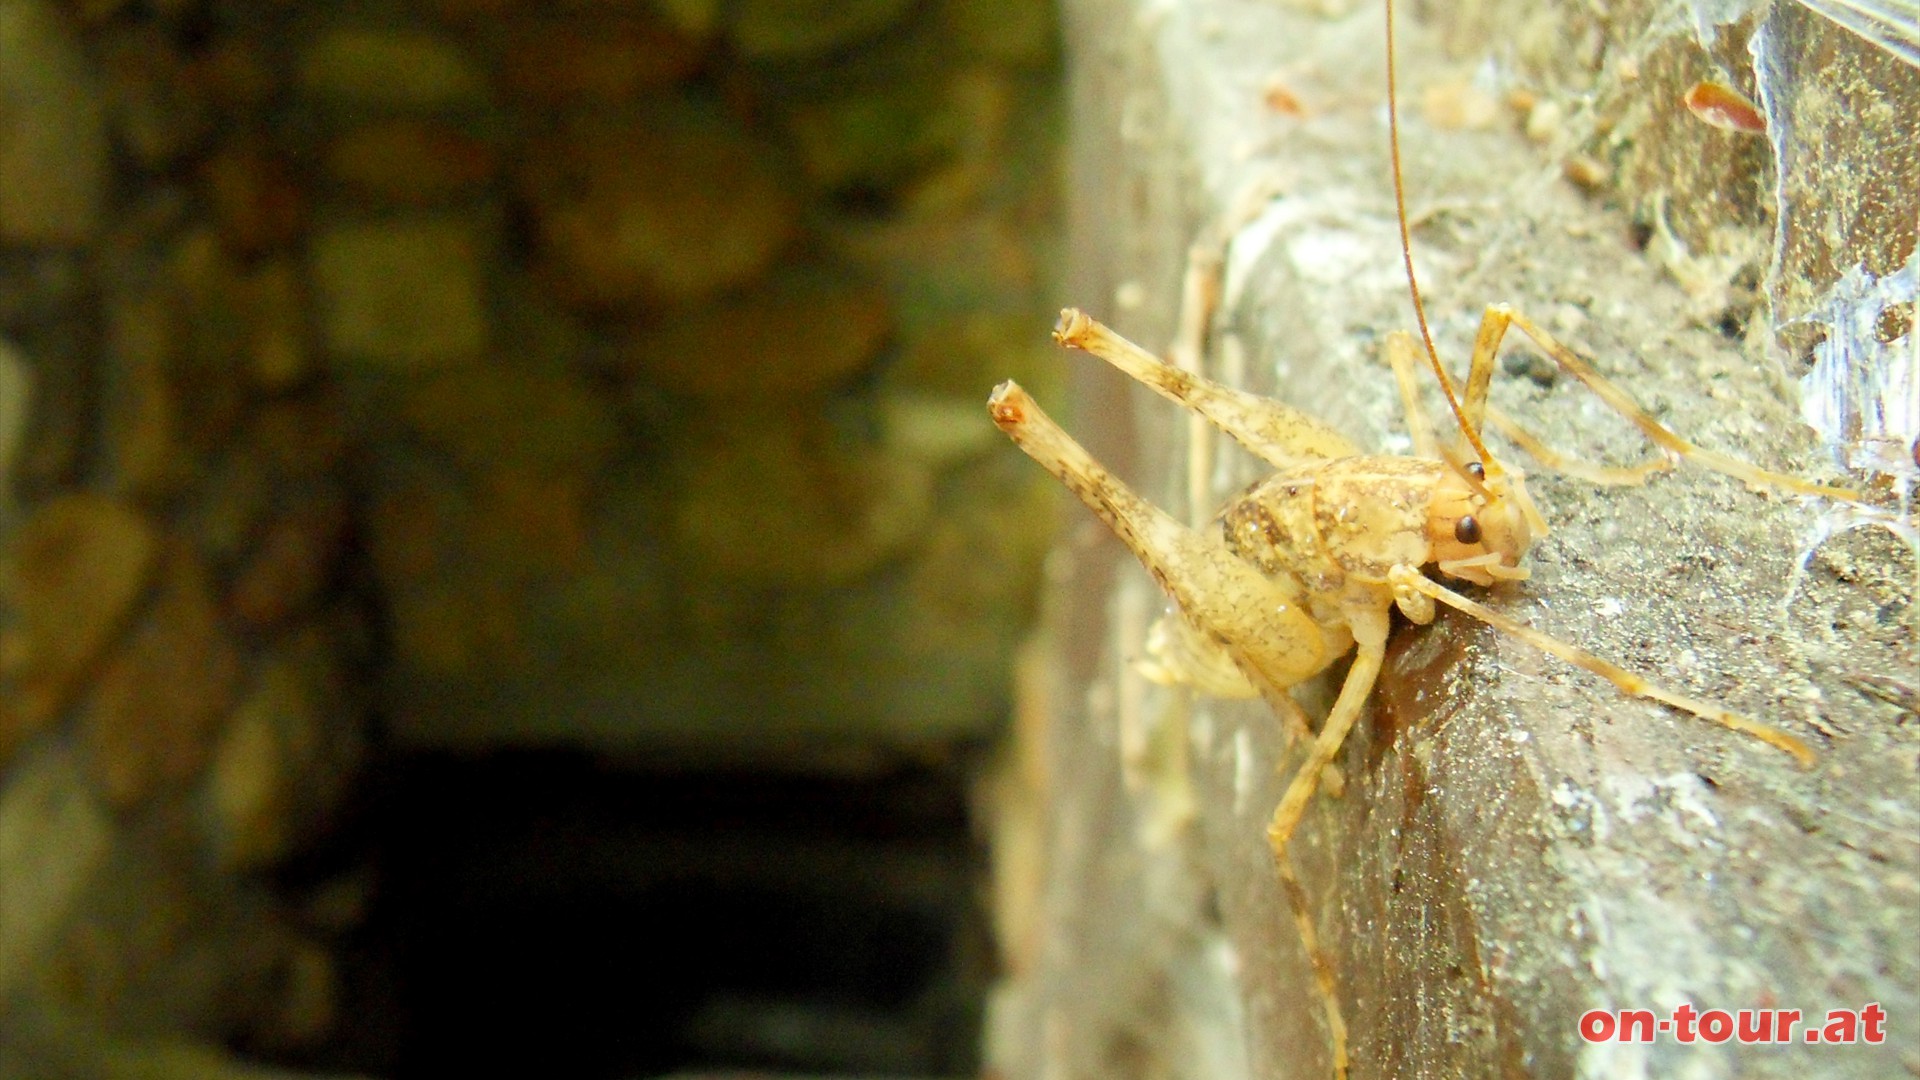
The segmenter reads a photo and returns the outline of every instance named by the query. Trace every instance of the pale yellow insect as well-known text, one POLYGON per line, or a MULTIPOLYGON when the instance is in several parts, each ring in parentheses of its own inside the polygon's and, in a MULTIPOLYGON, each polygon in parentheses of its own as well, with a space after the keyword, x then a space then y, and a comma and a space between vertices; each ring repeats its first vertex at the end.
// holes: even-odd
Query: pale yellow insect
MULTIPOLYGON (((1322 996, 1335 1075, 1347 1073, 1346 1035, 1332 967, 1322 950, 1287 849, 1309 802, 1369 697, 1382 664, 1393 608, 1421 625, 1433 621, 1436 600, 1609 681, 1626 693, 1658 701, 1765 742, 1810 766, 1816 757, 1805 741, 1715 705, 1653 685, 1638 675, 1505 616, 1427 577, 1425 568, 1480 586, 1527 578, 1523 556, 1548 527, 1528 497, 1523 472, 1494 458, 1482 440, 1482 426, 1491 423, 1546 466, 1602 484, 1636 484, 1682 457, 1753 484, 1831 498, 1856 499, 1852 491, 1807 482, 1697 447, 1647 416, 1629 397, 1527 317, 1503 305, 1489 306, 1480 325, 1464 389, 1456 387, 1434 352, 1407 254, 1407 272, 1427 356, 1467 445, 1466 454, 1441 446, 1418 401, 1414 372, 1419 346, 1405 332, 1389 335, 1386 348, 1405 407, 1416 456, 1367 456, 1331 427, 1287 405, 1223 385, 1165 363, 1075 309, 1064 312, 1054 338, 1064 346, 1090 352, 1214 424, 1277 471, 1236 498, 1203 530, 1190 529, 1146 501, 1102 467, 1012 382, 1002 383, 989 402, 994 420, 1021 448, 1069 487, 1125 542, 1178 607, 1150 633, 1145 667, 1150 676, 1221 696, 1264 697, 1296 736, 1312 739, 1270 821, 1269 838, 1281 881, 1322 996), (1635 469, 1604 469, 1564 459, 1488 405, 1487 394, 1501 340, 1516 328, 1659 446, 1665 455, 1635 469), (1315 735, 1287 691, 1352 651, 1355 655, 1336 702, 1315 735)), ((1396 118, 1390 127, 1403 250, 1408 251, 1404 198, 1400 193, 1396 118)), ((1389 106, 1393 106, 1391 0, 1388 4, 1389 106)))

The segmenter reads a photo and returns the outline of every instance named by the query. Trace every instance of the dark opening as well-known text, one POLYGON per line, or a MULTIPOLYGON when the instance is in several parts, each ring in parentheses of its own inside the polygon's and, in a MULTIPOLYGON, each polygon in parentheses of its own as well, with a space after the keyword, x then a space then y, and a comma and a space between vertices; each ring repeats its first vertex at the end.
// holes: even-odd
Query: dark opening
POLYGON ((854 777, 803 777, 720 771, 661 773, 613 769, 574 754, 521 752, 471 759, 440 756, 402 761, 386 770, 378 803, 360 830, 373 846, 377 880, 367 922, 349 946, 348 1030, 326 1064, 405 1078, 466 1074, 590 1078, 637 1077, 687 1069, 756 1068, 822 1074, 962 1075, 975 1072, 987 953, 960 769, 905 768, 854 777))

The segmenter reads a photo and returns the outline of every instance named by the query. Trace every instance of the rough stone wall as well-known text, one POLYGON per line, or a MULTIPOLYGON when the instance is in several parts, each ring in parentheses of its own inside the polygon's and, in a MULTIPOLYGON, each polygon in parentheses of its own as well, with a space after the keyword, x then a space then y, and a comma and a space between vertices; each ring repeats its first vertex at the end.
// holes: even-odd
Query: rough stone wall
MULTIPOLYGON (((1509 301, 1570 342, 1662 420, 1700 443, 1805 476, 1829 476, 1844 461, 1878 507, 1867 514, 1762 493, 1686 465, 1639 488, 1603 490, 1535 468, 1530 486, 1555 532, 1532 550, 1533 580, 1488 594, 1508 613, 1662 682, 1728 704, 1817 744, 1815 767, 1620 693, 1460 617, 1396 634, 1374 705, 1339 759, 1347 793, 1313 806, 1293 850, 1341 986, 1357 1076, 1885 1076, 1920 1066, 1920 1040, 1896 1029, 1881 1046, 1585 1045, 1575 1024, 1587 1008, 1755 1007, 1912 1009, 1920 977, 1907 929, 1920 914, 1920 746, 1914 741, 1915 557, 1903 541, 1915 422, 1884 396, 1887 437, 1869 457, 1861 418, 1911 355, 1906 313, 1885 286, 1848 361, 1879 374, 1849 385, 1855 424, 1806 430, 1797 379, 1822 355, 1788 326, 1859 263, 1887 275, 1914 249, 1909 146, 1889 146, 1878 117, 1913 114, 1912 70, 1793 3, 1740 7, 1702 32, 1685 5, 1436 5, 1402 21, 1402 98, 1415 252, 1442 354, 1462 371, 1483 304, 1509 301), (1750 39, 1764 62, 1795 40, 1795 76, 1759 84, 1772 139, 1709 127, 1678 99, 1701 79, 1755 92, 1750 39)), ((1019 727, 1032 825, 1001 850, 1031 853, 1002 877, 1026 886, 1000 900, 1016 949, 993 1016, 992 1057, 1010 1077, 1326 1077, 1321 1013, 1263 839, 1291 758, 1264 707, 1187 698, 1146 683, 1129 664, 1162 597, 1077 505, 1048 610, 1053 674, 1032 679, 1019 727)), ((1224 305, 1212 323, 1207 370, 1302 406, 1383 452, 1408 447, 1380 337, 1410 324, 1386 165, 1381 15, 1375 3, 1070 3, 1071 299, 1155 350, 1170 345, 1188 244, 1228 237, 1224 305)), ((1170 406, 1089 359, 1075 358, 1076 434, 1162 506, 1187 511, 1193 430, 1170 406)), ((1623 463, 1646 455, 1639 436, 1525 346, 1509 345, 1493 398, 1566 452, 1623 463)), ((1217 506, 1261 471, 1206 432, 1201 502, 1217 506)), ((1324 711, 1329 687, 1306 687, 1309 713, 1324 711)))
MULTIPOLYGON (((315 1040, 334 1022, 328 916, 289 905, 271 891, 264 875, 329 826, 362 752, 364 696, 352 684, 367 625, 335 575, 351 533, 346 429, 306 331, 299 242, 306 217, 298 183, 246 117, 274 87, 260 57, 231 41, 189 57, 168 45, 165 19, 116 18, 115 5, 56 5, 20 0, 0 5, 0 328, 6 422, 0 425, 0 535, 5 541, 4 601, 0 610, 0 977, 0 1072, 38 1076, 50 1045, 98 1049, 61 1067, 101 1075, 111 1052, 96 1023, 131 1037, 249 1037, 267 1049, 315 1040)), ((181 1061, 217 1069, 215 1056, 186 1054, 181 1061)))
POLYGON ((0 793, 0 1075, 105 1075, 126 1067, 100 1030, 154 1041, 154 1064, 206 1076, 213 1058, 164 1040, 199 1036, 281 1053, 319 1044, 337 1021, 331 941, 359 918, 368 883, 351 873, 286 894, 270 875, 330 825, 376 730, 383 748, 478 751, 509 745, 575 745, 611 754, 801 766, 895 753, 935 755, 994 734, 1005 712, 1004 668, 1029 609, 1049 523, 1036 480, 977 414, 992 381, 1014 373, 1043 382, 1055 187, 1055 18, 1047 3, 428 0, 369 4, 0 0, 0 793))

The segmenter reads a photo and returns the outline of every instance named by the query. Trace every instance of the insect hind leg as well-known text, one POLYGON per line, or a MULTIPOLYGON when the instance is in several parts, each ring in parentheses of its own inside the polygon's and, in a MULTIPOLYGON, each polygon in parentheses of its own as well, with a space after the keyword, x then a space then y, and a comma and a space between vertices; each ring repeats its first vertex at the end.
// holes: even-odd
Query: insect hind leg
POLYGON ((988 404, 994 421, 1025 452, 1057 478, 1110 527, 1175 602, 1194 629, 1225 650, 1270 701, 1285 697, 1286 689, 1321 671, 1336 655, 1327 636, 1308 611, 1298 584, 1284 577, 1270 578, 1232 553, 1216 533, 1192 530, 1155 506, 1110 473, 1048 417, 1022 388, 1010 381, 997 387, 988 404))
POLYGON ((1283 403, 1216 382, 1169 364, 1077 309, 1064 309, 1053 336, 1060 345, 1092 353, 1170 400, 1195 411, 1275 468, 1284 468, 1307 461, 1356 456, 1359 448, 1327 424, 1283 403))

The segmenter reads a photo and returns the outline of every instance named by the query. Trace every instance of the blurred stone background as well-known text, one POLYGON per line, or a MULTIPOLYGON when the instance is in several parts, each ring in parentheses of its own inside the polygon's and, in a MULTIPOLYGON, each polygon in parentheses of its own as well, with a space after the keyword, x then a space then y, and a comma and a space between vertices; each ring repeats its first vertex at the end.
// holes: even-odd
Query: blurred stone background
POLYGON ((237 1057, 398 1076, 521 1067, 536 1075, 634 1075, 697 1063, 956 1074, 973 1068, 987 961, 967 798, 1007 710, 1007 666, 1035 594, 1052 493, 982 418, 988 388, 1011 374, 1045 385, 1058 196, 1056 16, 1044 0, 402 0, 345 4, 208 0, 0 0, 0 962, 0 1076, 238 1075, 237 1057))

